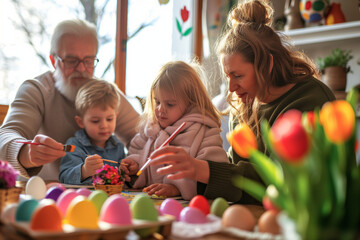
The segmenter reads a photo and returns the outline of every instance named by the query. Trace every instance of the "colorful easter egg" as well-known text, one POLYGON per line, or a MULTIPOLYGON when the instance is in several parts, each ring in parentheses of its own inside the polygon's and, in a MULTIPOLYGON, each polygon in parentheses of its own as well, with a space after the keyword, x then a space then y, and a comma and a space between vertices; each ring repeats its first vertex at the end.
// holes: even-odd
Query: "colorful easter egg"
POLYGON ((11 203, 7 205, 6 205, 2 212, 1 213, 1 220, 5 223, 13 223, 15 222, 15 218, 18 205, 18 203, 11 203))
POLYGON ((100 220, 111 224, 126 225, 131 225, 132 223, 132 217, 129 205, 126 199, 119 194, 115 194, 106 199, 106 200, 102 207, 100 214, 100 220))
POLYGON ((22 221, 26 222, 30 222, 32 215, 34 211, 38 205, 39 204, 37 200, 35 199, 30 199, 20 202, 19 204, 16 211, 15 220, 18 222, 22 221))
POLYGON ((56 182, 51 182, 46 184, 47 189, 50 189, 52 187, 57 187, 63 190, 64 192, 66 189, 66 188, 63 184, 56 182))
POLYGON ((171 198, 167 198, 161 203, 160 208, 160 212, 162 215, 167 214, 173 216, 174 216, 177 221, 179 220, 180 213, 183 209, 183 206, 176 200, 171 198))
POLYGON ((300 8, 301 15, 304 20, 309 23, 317 23, 321 21, 324 17, 327 11, 329 5, 329 1, 327 0, 301 0, 299 8, 300 8))
POLYGON ((66 213, 66 223, 78 228, 93 229, 97 229, 98 227, 98 214, 97 209, 94 204, 85 197, 83 196, 76 196, 71 202, 66 213))
POLYGON ((212 214, 217 216, 221 218, 224 212, 229 206, 228 202, 223 198, 221 197, 219 197, 215 199, 211 205, 210 212, 212 214))
POLYGON ((193 207, 186 207, 181 211, 179 219, 182 222, 184 222, 192 224, 200 224, 207 223, 207 219, 206 216, 203 211, 197 208, 193 207))
POLYGON ((207 199, 203 196, 202 195, 198 195, 194 197, 193 197, 189 203, 189 207, 193 207, 198 209, 200 210, 206 215, 210 213, 210 206, 207 199))
POLYGON ((40 207, 38 207, 34 212, 31 221, 30 228, 35 231, 62 231, 62 216, 60 210, 54 204, 51 204, 40 207))
POLYGON ((56 204, 62 214, 63 218, 64 217, 66 216, 66 212, 71 202, 75 197, 79 196, 79 194, 73 189, 66 189, 58 198, 56 204))
POLYGON ((253 231, 254 228, 256 224, 256 221, 254 216, 250 211, 249 209, 244 206, 237 204, 236 204, 227 208, 223 214, 222 221, 222 226, 227 227, 232 227, 247 231, 253 231))
POLYGON ((41 177, 37 176, 33 176, 27 181, 25 189, 25 193, 28 195, 30 195, 35 199, 39 200, 44 198, 47 190, 46 185, 44 181, 41 177))
MULTIPOLYGON (((155 207, 154 203, 150 198, 148 195, 143 194, 139 194, 134 197, 130 204, 130 208, 133 218, 136 219, 150 221, 157 221, 158 219, 158 212, 155 207)), ((158 230, 158 227, 152 227, 150 228, 141 229, 134 231, 143 238, 147 237, 152 234, 158 230)))
POLYGON ((83 196, 87 197, 91 194, 91 190, 90 190, 86 188, 80 188, 75 191, 80 195, 84 195, 83 196))
POLYGON ((56 186, 54 186, 52 187, 47 190, 45 198, 54 199, 52 200, 57 201, 58 198, 64 190, 56 186))
POLYGON ((94 190, 88 197, 88 199, 92 202, 93 202, 96 207, 98 211, 99 216, 100 214, 100 212, 104 203, 107 199, 108 197, 107 193, 102 190, 94 190))

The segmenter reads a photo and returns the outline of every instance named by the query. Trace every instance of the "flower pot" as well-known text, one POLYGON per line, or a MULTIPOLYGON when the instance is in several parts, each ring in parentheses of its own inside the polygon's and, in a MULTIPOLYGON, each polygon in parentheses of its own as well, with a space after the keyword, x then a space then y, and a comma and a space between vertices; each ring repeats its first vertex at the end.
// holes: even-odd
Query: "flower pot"
POLYGON ((336 66, 332 66, 330 67, 326 67, 324 70, 322 77, 323 82, 333 91, 345 91, 347 80, 347 69, 344 67, 336 66))
POLYGON ((0 214, 7 204, 12 203, 17 203, 19 200, 19 196, 22 191, 22 188, 16 187, 11 187, 13 188, 5 189, 0 189, 0 214))
POLYGON ((121 193, 123 185, 124 184, 120 185, 101 185, 97 184, 94 186, 95 190, 102 190, 108 194, 108 196, 110 196, 114 194, 121 193))

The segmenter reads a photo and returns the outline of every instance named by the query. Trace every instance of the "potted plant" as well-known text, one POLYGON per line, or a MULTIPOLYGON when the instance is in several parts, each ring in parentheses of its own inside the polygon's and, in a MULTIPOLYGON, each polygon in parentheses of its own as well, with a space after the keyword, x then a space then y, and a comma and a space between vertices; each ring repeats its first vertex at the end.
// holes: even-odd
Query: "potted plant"
POLYGON ((23 188, 16 187, 16 178, 18 174, 18 170, 17 172, 8 162, 0 160, 0 213, 6 205, 10 203, 14 203, 18 202, 19 198, 19 194, 21 193, 22 189, 23 188))
POLYGON ((261 129, 264 142, 270 154, 266 155, 257 149, 255 136, 248 126, 244 124, 238 126, 228 135, 229 141, 235 151, 242 157, 250 156, 250 160, 268 188, 242 176, 234 176, 234 184, 264 203, 265 207, 274 207, 282 211, 278 218, 285 239, 296 239, 290 236, 298 235, 298 239, 359 239, 360 213, 359 203, 360 199, 360 165, 356 160, 356 152, 357 144, 356 135, 357 129, 355 112, 358 96, 358 92, 353 88, 348 94, 346 100, 338 100, 325 103, 321 108, 311 112, 302 113, 294 109, 288 111, 278 118, 271 127, 266 120, 262 121, 261 129), (271 203, 265 205, 265 199, 271 203))
POLYGON ((322 74, 322 81, 329 86, 329 88, 335 92, 340 91, 345 91, 347 78, 347 73, 351 71, 350 67, 348 63, 353 57, 351 54, 351 50, 344 50, 337 48, 333 50, 331 54, 323 58, 318 58, 317 61, 318 66, 322 74))
POLYGON ((125 174, 123 170, 117 167, 109 166, 111 165, 104 164, 102 168, 96 171, 96 174, 92 177, 93 179, 93 184, 96 190, 102 190, 106 192, 109 196, 113 194, 120 193, 121 193, 123 185, 124 185, 125 178, 125 174))

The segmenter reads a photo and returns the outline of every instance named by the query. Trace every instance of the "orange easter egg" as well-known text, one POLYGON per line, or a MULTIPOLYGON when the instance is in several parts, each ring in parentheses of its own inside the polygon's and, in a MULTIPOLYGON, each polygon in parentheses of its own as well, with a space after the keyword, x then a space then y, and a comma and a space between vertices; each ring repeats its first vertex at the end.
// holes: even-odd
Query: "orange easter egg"
POLYGON ((47 205, 37 208, 33 214, 31 221, 31 223, 30 228, 35 231, 62 231, 62 216, 60 210, 55 206, 57 205, 49 204, 51 205, 47 205))

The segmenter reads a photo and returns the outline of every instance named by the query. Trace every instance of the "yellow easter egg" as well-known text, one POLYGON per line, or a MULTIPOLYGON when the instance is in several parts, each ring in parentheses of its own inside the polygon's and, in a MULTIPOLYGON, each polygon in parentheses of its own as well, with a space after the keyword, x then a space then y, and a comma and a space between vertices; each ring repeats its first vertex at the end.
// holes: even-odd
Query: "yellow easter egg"
POLYGON ((78 228, 93 229, 97 229, 98 227, 98 211, 96 207, 93 202, 92 202, 85 197, 83 196, 76 196, 71 202, 66 213, 66 218, 65 222, 73 226, 78 228))

